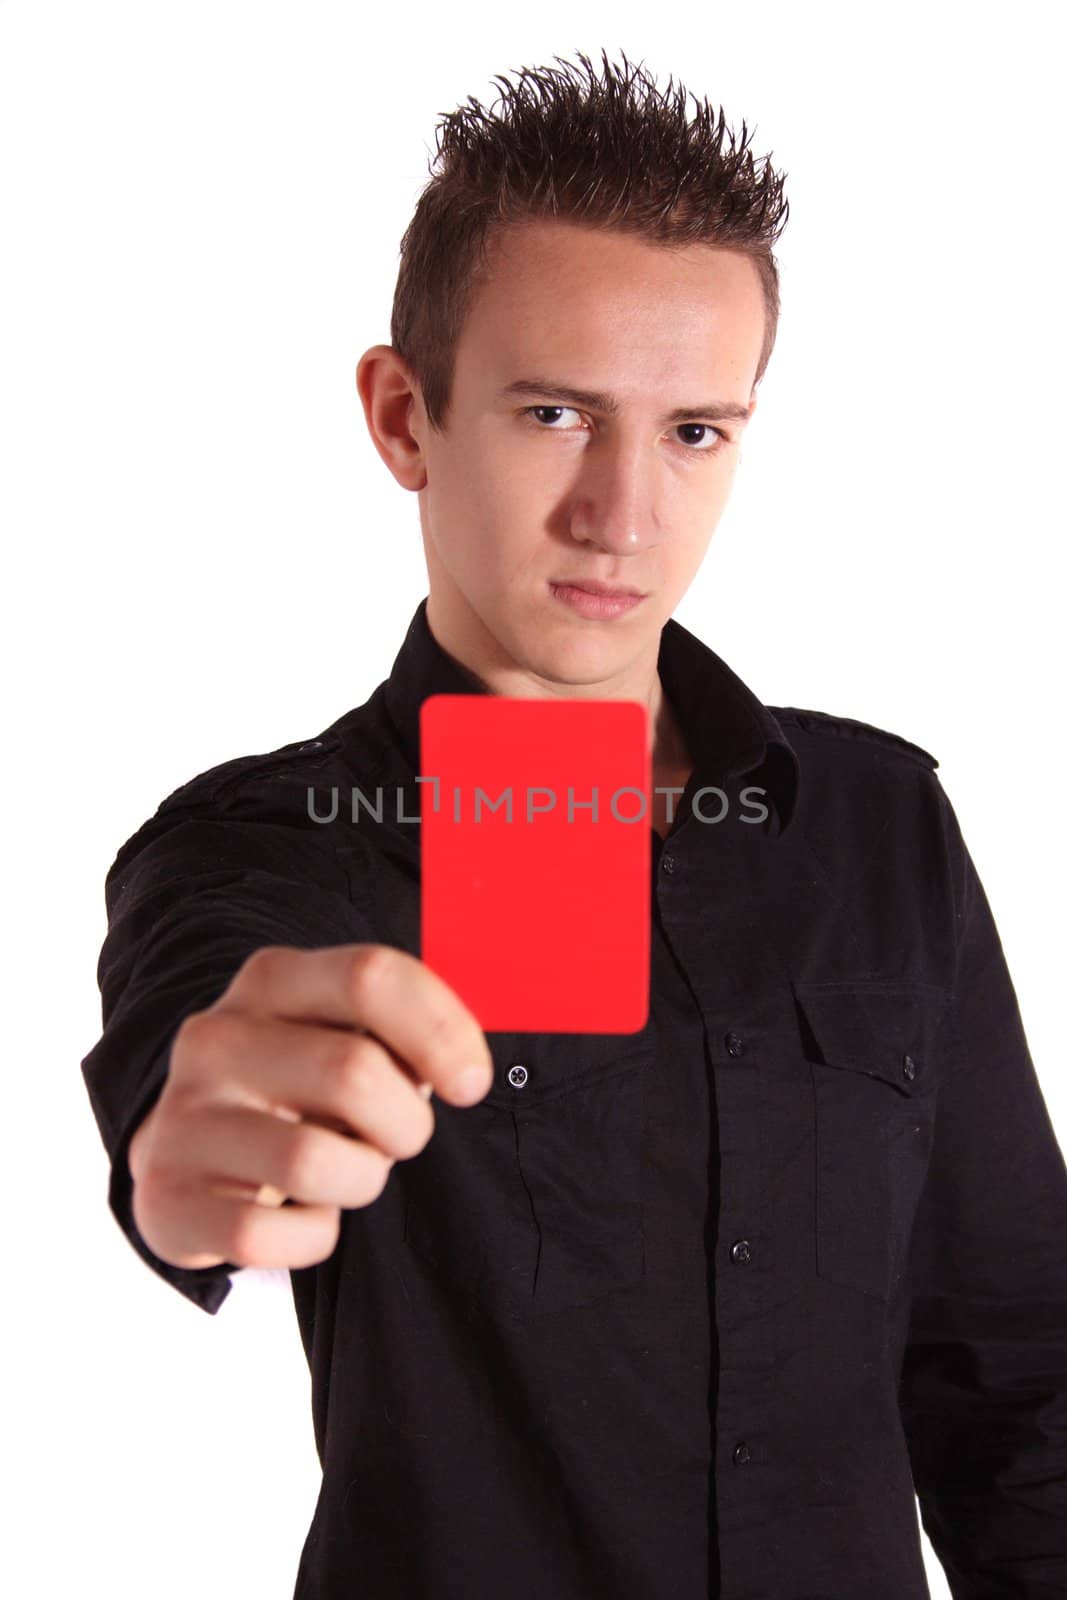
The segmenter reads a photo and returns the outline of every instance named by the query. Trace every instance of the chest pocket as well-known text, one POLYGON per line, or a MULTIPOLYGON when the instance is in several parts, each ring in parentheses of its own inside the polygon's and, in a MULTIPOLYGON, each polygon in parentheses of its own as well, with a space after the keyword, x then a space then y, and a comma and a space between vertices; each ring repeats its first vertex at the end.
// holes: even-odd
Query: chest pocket
POLYGON ((925 1180, 933 1138, 937 1089, 946 1072, 947 992, 934 986, 874 983, 794 985, 794 996, 814 1093, 815 1131, 816 1265, 819 1276, 887 1301, 893 1296, 905 1271, 915 1213, 925 1180))
POLYGON ((581 1306, 639 1281, 645 1272, 642 1176, 647 1077, 656 1062, 651 1019, 642 1034, 622 1036, 546 1036, 487 1034, 494 1060, 494 1086, 477 1106, 457 1109, 435 1099, 436 1131, 415 1159, 398 1165, 405 1187, 405 1242, 429 1268, 440 1289, 470 1311, 480 1308, 520 1318, 581 1306))

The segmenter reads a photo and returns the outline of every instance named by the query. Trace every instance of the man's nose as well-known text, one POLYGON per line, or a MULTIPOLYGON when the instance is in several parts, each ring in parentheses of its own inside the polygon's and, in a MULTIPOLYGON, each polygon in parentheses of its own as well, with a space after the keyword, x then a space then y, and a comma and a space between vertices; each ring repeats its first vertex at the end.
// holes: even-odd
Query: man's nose
POLYGON ((595 543, 605 549, 620 555, 636 554, 660 539, 659 512, 656 497, 656 462, 652 452, 633 443, 611 443, 601 440, 595 449, 587 452, 580 476, 573 489, 570 508, 570 530, 576 540, 595 543))

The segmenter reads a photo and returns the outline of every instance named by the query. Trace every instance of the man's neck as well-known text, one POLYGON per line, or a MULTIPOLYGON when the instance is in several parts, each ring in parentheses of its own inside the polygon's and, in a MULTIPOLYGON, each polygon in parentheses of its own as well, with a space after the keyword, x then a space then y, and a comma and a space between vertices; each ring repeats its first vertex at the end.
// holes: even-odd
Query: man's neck
POLYGON ((650 709, 650 723, 652 730, 652 766, 655 773, 674 774, 691 772, 693 763, 683 731, 668 698, 662 689, 662 684, 657 674, 654 696, 655 703, 650 709))

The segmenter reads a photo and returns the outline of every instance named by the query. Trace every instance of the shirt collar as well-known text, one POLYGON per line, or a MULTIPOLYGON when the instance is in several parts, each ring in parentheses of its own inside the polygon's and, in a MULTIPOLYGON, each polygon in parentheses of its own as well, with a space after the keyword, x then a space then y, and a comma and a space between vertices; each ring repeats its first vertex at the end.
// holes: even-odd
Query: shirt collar
MULTIPOLYGON (((699 778, 712 785, 726 778, 751 774, 752 783, 764 788, 772 803, 779 833, 787 827, 795 809, 799 777, 799 760, 773 714, 714 651, 672 617, 661 630, 657 672, 684 733, 699 778)), ((412 771, 419 770, 419 712, 423 701, 434 693, 488 693, 479 680, 439 644, 428 624, 426 596, 417 606, 384 687, 385 703, 412 771)))

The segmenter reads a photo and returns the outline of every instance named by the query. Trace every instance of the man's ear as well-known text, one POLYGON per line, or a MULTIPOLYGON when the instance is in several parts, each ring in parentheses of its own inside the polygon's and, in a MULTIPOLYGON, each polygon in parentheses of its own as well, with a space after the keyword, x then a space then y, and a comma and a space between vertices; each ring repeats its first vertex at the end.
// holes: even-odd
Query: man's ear
POLYGON ((378 344, 365 351, 356 368, 356 383, 368 431, 376 449, 398 483, 407 490, 418 491, 426 486, 427 472, 417 432, 427 427, 420 384, 406 361, 391 345, 378 344))

